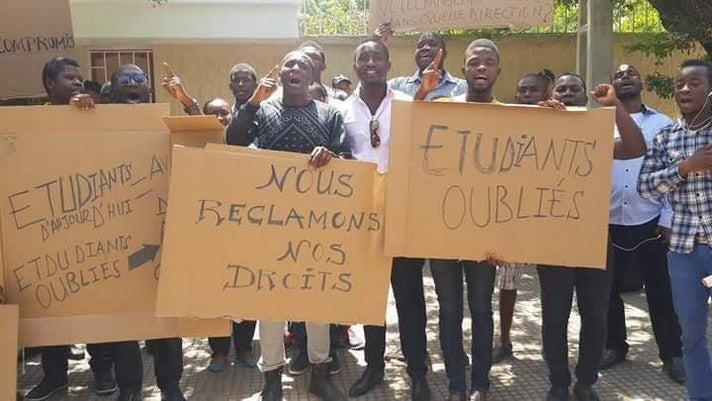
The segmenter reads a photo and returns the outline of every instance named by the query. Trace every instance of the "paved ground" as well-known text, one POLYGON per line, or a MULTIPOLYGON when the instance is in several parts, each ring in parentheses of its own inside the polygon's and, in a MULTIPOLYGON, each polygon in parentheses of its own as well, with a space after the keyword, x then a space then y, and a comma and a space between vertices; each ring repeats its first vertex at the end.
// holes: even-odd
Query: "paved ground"
MULTIPOLYGON (((648 318, 644 294, 626 294, 626 309, 631 350, 628 355, 628 361, 603 373, 596 387, 603 400, 656 400, 665 401, 684 400, 684 388, 669 380, 662 372, 648 318)), ((523 277, 512 335, 513 335, 515 358, 492 368, 492 400, 543 400, 548 389, 547 372, 541 356, 539 288, 536 273, 532 268, 523 277)), ((261 384, 261 376, 258 371, 241 367, 234 367, 216 375, 206 370, 210 353, 205 339, 185 339, 185 368, 182 385, 190 401, 222 401, 257 400, 261 384)), ((387 379, 385 384, 361 399, 367 401, 380 400, 408 400, 409 393, 404 364, 397 360, 400 346, 395 325, 395 308, 391 300, 389 316, 387 379)), ((428 330, 429 348, 432 360, 430 382, 436 400, 445 400, 447 395, 447 381, 437 336, 437 304, 431 279, 427 278, 426 283, 429 323, 428 330)), ((70 363, 70 386, 68 394, 51 398, 55 401, 99 401, 108 399, 94 395, 91 385, 92 377, 87 361, 70 363)), ((345 390, 362 372, 364 364, 362 351, 345 351, 341 352, 342 372, 334 379, 345 390)), ((297 378, 284 376, 285 400, 317 400, 307 393, 308 374, 297 378)), ((25 374, 21 377, 18 388, 25 392, 42 377, 38 357, 24 363, 25 374)), ((154 383, 152 357, 145 355, 144 396, 147 401, 160 401, 160 393, 154 383)), ((576 341, 579 325, 578 315, 573 312, 569 330, 571 365, 575 367, 576 341)), ((466 331, 465 338, 470 336, 468 316, 463 325, 466 331)), ((495 310, 495 325, 498 316, 495 310)))

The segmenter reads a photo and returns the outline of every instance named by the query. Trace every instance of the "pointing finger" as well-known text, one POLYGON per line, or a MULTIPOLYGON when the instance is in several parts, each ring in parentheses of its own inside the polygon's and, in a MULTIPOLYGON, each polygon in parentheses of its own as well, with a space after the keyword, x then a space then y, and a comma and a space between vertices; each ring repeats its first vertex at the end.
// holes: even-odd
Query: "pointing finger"
POLYGON ((163 61, 165 62, 162 63, 164 71, 168 77, 175 77, 176 75, 172 69, 167 62, 163 61))
POLYGON ((443 50, 439 49, 436 53, 433 59, 428 68, 431 69, 435 69, 435 70, 439 69, 440 64, 442 60, 443 54, 443 50))
POLYGON ((278 72, 280 67, 279 65, 275 65, 268 73, 265 77, 266 78, 272 79, 276 79, 278 75, 278 72))

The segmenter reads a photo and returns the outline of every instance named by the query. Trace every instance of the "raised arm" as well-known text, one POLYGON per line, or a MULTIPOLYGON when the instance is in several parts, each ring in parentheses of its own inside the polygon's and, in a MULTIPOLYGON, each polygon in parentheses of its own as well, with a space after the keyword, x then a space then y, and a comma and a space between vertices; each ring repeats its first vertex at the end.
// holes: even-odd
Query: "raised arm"
POLYGON ((427 95, 437 87, 442 79, 442 75, 439 68, 443 55, 443 50, 439 48, 434 58, 424 71, 422 72, 421 79, 421 83, 417 91, 414 96, 414 100, 421 101, 426 99, 427 95))
POLYGON ((591 92, 591 96, 600 104, 604 106, 615 106, 615 121, 619 131, 620 138, 615 140, 613 155, 614 159, 631 159, 639 157, 645 154, 646 150, 645 140, 640 129, 631 117, 623 105, 617 97, 613 86, 609 84, 600 84, 591 92))
POLYGON ((190 115, 202 115, 202 112, 196 99, 189 96, 181 80, 170 67, 167 62, 163 62, 163 67, 165 75, 162 81, 162 86, 167 93, 182 104, 186 113, 190 115))

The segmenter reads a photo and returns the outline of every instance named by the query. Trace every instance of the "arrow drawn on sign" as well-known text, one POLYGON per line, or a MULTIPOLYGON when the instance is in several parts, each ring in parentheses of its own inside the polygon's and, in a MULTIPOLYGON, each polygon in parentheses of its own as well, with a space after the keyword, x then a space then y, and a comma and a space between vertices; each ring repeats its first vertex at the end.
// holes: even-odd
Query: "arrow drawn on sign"
POLYGON ((142 248, 135 252, 130 255, 128 259, 129 269, 130 270, 140 267, 150 261, 154 261, 160 247, 159 245, 144 244, 142 248))

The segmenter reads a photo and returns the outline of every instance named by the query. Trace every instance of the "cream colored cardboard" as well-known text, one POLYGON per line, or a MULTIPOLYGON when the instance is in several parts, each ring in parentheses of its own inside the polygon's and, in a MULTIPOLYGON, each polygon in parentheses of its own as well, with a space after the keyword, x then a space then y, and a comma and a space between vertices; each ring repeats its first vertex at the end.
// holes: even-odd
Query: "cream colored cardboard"
POLYGON ((381 23, 391 21, 394 30, 398 32, 423 31, 457 28, 527 27, 550 24, 553 16, 553 0, 478 0, 458 1, 436 0, 371 0, 369 23, 372 29, 381 23))
POLYGON ((205 147, 207 143, 225 144, 225 129, 219 122, 216 117, 212 116, 177 116, 167 117, 162 119, 171 132, 172 145, 177 145, 193 147, 205 147))
POLYGON ((136 339, 170 338, 175 337, 196 337, 229 336, 231 332, 229 321, 222 319, 196 319, 164 318, 156 317, 154 312, 135 313, 41 318, 20 319, 20 338, 22 347, 79 343, 98 343, 136 339), (45 335, 47 331, 55 333, 51 336, 45 335))
POLYGON ((18 333, 19 310, 17 305, 0 305, 0 400, 16 400, 17 371, 18 333))
POLYGON ((0 77, 0 98, 45 96, 45 92, 41 78, 44 63, 50 59, 59 56, 71 56, 75 46, 69 4, 69 0, 3 0, 0 15, 0 77))
POLYGON ((161 316, 220 317, 227 316, 244 319, 310 321, 340 323, 358 322, 381 325, 384 321, 391 262, 383 253, 383 186, 374 164, 333 159, 327 166, 317 170, 307 166, 307 155, 213 145, 208 149, 174 147, 170 195, 157 312, 161 316))
POLYGON ((395 102, 393 107, 392 130, 387 192, 386 253, 391 256, 481 260, 491 251, 513 262, 601 268, 605 265, 614 116, 613 109, 563 112, 534 107, 463 103, 413 102, 395 102))
POLYGON ((143 338, 144 334, 157 337, 171 337, 179 333, 180 322, 164 322, 154 316, 152 324, 148 324, 147 314, 153 317, 160 262, 160 250, 165 216, 169 173, 170 134, 161 119, 168 114, 167 105, 105 105, 88 112, 62 106, 18 107, 0 108, 4 136, 12 137, 13 151, 0 158, 0 171, 12 172, 0 175, 0 216, 2 232, 2 253, 9 301, 20 305, 22 324, 43 330, 22 330, 24 345, 43 345, 73 342, 113 341, 143 338), (105 328, 91 326, 92 318, 101 323, 114 322, 105 328), (63 330, 48 330, 59 324, 53 322, 63 322, 63 330), (143 315, 142 320, 131 320, 133 315, 143 315), (135 321, 149 327, 134 326, 135 321))

